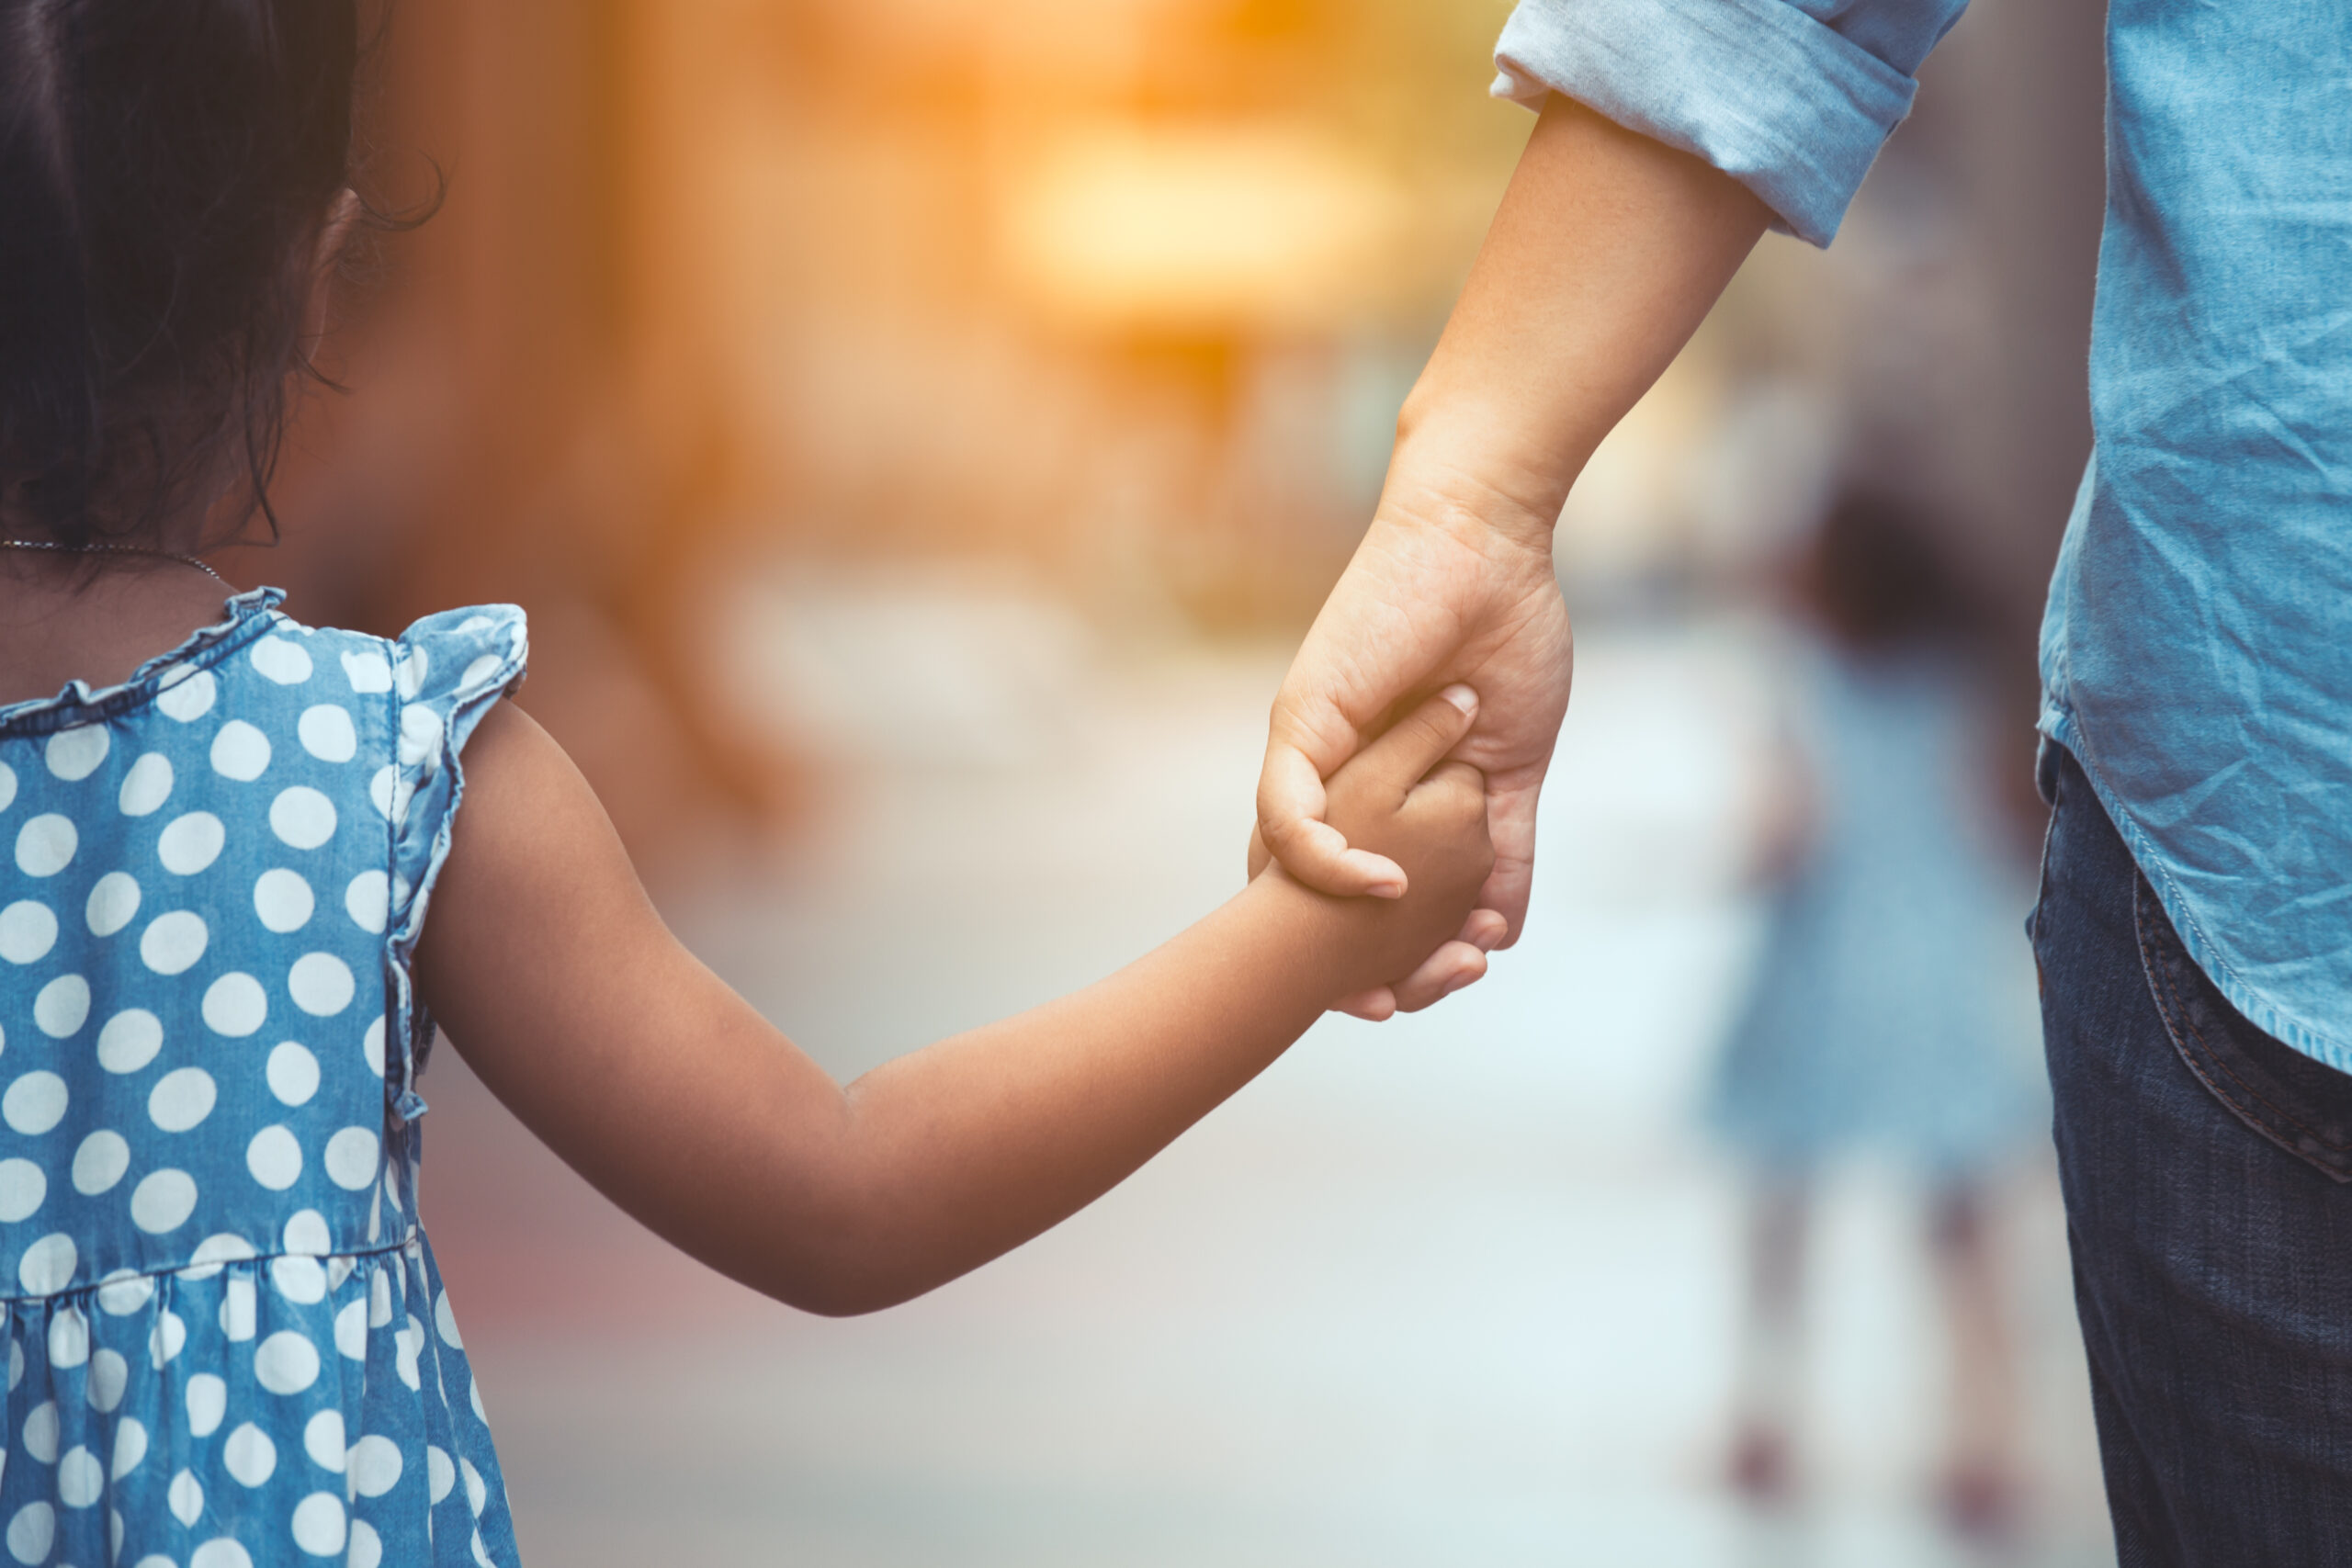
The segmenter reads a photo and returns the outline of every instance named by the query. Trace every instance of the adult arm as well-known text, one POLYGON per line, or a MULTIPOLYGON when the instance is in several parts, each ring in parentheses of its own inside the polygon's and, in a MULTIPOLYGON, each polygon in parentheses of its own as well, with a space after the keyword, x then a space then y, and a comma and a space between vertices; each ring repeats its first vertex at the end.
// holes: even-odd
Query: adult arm
POLYGON ((1323 818, 1320 784, 1397 705, 1451 678, 1473 681, 1486 705, 1460 754, 1487 772, 1498 866, 1470 922, 1406 980, 1353 1001, 1367 1015, 1424 1005, 1482 972, 1482 950, 1517 940, 1532 882, 1535 804, 1568 696, 1571 638, 1551 565, 1551 524, 1589 454, 1684 344, 1769 221, 1826 244, 1884 138, 1909 109, 1917 65, 1956 18, 1964 0, 1849 0, 1826 21, 1792 0, 1524 0, 1498 46, 1503 90, 1543 111, 1442 339, 1402 410, 1389 476, 1369 532, 1302 649, 1275 704, 1260 792, 1260 838, 1295 876, 1330 892, 1394 894, 1406 884, 1395 864, 1348 841, 1323 818))
POLYGON ((1696 157, 1626 130, 1563 97, 1547 102, 1442 340, 1403 408, 1389 474, 1369 530, 1299 651, 1274 705, 1258 803, 1263 841, 1295 877, 1331 893, 1396 896, 1408 883, 1394 861, 1348 842, 1324 818, 1324 782, 1401 703, 1453 680, 1467 681, 1482 694, 1481 719, 1456 754, 1486 773, 1497 867, 1468 925, 1394 991, 1355 999, 1352 1009, 1374 1015, 1426 1004, 1476 973, 1484 948, 1510 945, 1524 922, 1532 879, 1536 802, 1570 694, 1572 634, 1553 567, 1552 529, 1571 484, 1592 451, 1686 342, 1766 226, 1770 213, 1745 186, 1696 157))

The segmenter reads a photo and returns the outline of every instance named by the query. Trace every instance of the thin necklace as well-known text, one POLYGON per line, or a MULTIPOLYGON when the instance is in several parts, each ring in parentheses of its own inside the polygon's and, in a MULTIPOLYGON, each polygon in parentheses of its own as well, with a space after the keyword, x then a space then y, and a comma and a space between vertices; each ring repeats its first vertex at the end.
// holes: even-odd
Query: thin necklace
POLYGON ((154 547, 108 543, 94 543, 78 546, 68 546, 53 541, 0 538, 0 548, 48 551, 61 553, 105 553, 142 556, 175 561, 195 568, 211 577, 223 587, 234 592, 234 586, 203 560, 194 556, 154 547))

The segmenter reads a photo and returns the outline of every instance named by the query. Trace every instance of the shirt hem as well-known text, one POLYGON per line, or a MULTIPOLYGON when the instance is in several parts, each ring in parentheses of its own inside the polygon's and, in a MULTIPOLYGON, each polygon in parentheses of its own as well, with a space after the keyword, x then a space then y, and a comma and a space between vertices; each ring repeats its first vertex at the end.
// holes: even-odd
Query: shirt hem
POLYGON ((2053 694, 2047 694, 2040 730, 2073 753, 2142 874, 2146 878, 2191 960, 2237 1011, 2257 1028, 2295 1051, 2337 1071, 2352 1074, 2352 1044, 2328 1038, 2306 1023, 2287 1014, 2245 982, 2230 965, 2191 912, 2187 898, 2149 839, 2104 777, 2085 738, 2078 716, 2053 694))

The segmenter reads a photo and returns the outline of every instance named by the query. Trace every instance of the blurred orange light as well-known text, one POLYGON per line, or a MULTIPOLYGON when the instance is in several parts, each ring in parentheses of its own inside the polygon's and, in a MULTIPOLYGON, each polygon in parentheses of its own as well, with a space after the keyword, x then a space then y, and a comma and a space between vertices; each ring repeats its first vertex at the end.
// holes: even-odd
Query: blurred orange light
POLYGON ((1356 321, 1396 298, 1406 280, 1399 243, 1409 205, 1402 190, 1379 169, 1324 138, 1285 125, 1163 130, 1112 122, 1063 136, 1013 181, 1001 212, 1001 256, 1015 283, 1048 310, 1086 325, 1173 330, 1329 330, 1356 321))

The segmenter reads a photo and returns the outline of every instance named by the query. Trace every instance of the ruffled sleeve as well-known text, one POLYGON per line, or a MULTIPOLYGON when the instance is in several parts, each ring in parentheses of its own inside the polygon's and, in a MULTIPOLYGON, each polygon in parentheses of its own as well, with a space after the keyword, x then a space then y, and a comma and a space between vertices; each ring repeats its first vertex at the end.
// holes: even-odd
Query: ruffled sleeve
POLYGON ((398 750, 396 761, 379 776, 378 797, 391 824, 392 868, 389 962, 393 1045, 385 1061, 387 1094, 393 1113, 412 1122, 426 1109, 413 1085, 434 1036, 435 1022, 414 998, 411 970, 434 885, 448 853, 463 785, 460 752, 485 712, 522 683, 528 660, 526 614, 514 605, 490 605, 442 613, 416 622, 390 649, 398 750))

